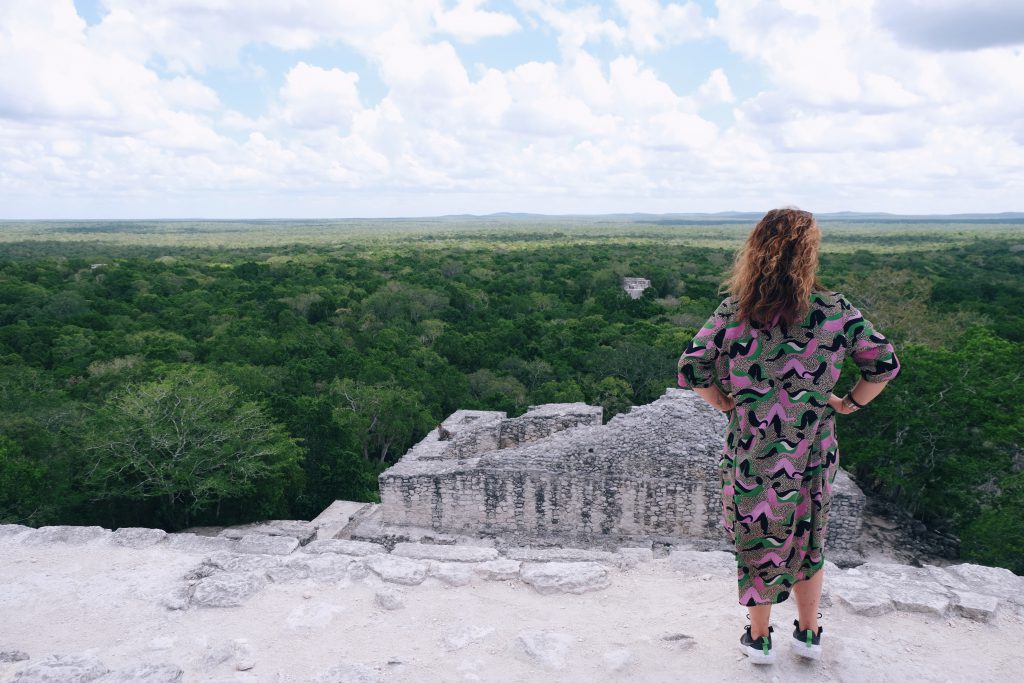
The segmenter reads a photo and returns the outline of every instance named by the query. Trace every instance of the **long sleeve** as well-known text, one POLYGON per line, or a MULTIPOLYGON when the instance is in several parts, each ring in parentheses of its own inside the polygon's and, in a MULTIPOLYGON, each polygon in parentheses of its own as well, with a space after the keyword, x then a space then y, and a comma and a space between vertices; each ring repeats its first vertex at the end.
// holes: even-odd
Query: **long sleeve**
POLYGON ((723 301, 699 332, 692 339, 678 361, 678 385, 684 388, 700 388, 712 386, 716 378, 716 363, 722 351, 727 322, 731 315, 728 311, 727 301, 723 301))
POLYGON ((862 378, 869 382, 883 382, 896 378, 901 371, 901 367, 892 345, 884 335, 880 332, 844 297, 840 297, 840 302, 845 310, 844 316, 845 320, 844 331, 847 338, 847 348, 852 358, 860 370, 862 378))

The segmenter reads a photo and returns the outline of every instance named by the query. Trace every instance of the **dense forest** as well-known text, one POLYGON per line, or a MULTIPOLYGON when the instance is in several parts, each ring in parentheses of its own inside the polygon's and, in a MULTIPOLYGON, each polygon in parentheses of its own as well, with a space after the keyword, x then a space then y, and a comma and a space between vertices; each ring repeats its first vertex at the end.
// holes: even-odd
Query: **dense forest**
MULTIPOLYGON (((272 244, 196 242, 186 230, 166 239, 150 239, 152 229, 125 224, 57 240, 24 234, 0 244, 0 522, 158 526, 172 530, 200 524, 229 524, 269 517, 310 518, 335 499, 375 500, 377 476, 450 412, 463 407, 522 413, 531 404, 580 400, 605 408, 605 419, 655 398, 674 383, 676 359, 721 298, 719 289, 744 226, 571 229, 536 226, 447 234, 428 228, 382 236, 372 231, 332 238, 324 227, 309 241, 279 229, 272 244), (654 286, 632 301, 620 288, 622 276, 648 277, 654 286)), ((827 286, 844 292, 896 345, 905 371, 870 408, 841 420, 842 459, 863 485, 935 527, 961 536, 963 558, 1024 571, 1024 413, 1016 396, 1024 365, 1024 236, 1019 226, 1000 226, 993 234, 969 227, 871 230, 848 227, 826 234, 820 274, 827 286)), ((850 384, 857 374, 851 363, 842 380, 850 384)))

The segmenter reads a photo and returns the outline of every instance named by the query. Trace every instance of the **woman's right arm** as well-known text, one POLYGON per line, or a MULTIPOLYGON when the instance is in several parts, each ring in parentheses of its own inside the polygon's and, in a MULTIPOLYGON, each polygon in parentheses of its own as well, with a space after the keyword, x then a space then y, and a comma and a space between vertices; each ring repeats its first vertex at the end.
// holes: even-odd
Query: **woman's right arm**
POLYGON ((864 407, 884 390, 889 380, 878 382, 869 382, 861 378, 847 394, 853 401, 845 401, 835 394, 831 394, 828 403, 838 414, 850 414, 860 409, 857 404, 864 407))
POLYGON ((830 395, 829 404, 839 414, 850 414, 864 407, 881 393, 889 381, 897 377, 901 370, 901 366, 891 343, 853 306, 845 298, 841 298, 841 302, 846 312, 844 330, 847 334, 847 342, 852 358, 860 370, 862 376, 845 397, 841 398, 834 394, 830 395))

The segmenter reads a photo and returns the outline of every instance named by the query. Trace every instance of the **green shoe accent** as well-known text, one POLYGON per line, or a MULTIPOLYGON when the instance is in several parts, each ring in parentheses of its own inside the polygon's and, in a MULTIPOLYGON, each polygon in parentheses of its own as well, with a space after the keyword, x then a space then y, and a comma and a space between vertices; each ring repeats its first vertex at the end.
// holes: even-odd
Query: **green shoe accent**
POLYGON ((806 632, 806 644, 808 648, 812 647, 813 643, 813 633, 809 628, 806 632))
POLYGON ((768 636, 763 636, 761 640, 762 640, 762 651, 765 656, 768 656, 770 652, 770 644, 768 636))

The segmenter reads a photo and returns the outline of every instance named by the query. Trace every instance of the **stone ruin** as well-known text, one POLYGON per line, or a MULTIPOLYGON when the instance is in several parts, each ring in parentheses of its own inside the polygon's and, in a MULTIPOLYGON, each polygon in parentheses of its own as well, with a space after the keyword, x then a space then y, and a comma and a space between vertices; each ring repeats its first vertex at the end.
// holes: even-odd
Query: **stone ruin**
POLYGON ((623 288, 632 299, 639 299, 647 288, 651 287, 651 281, 645 278, 625 277, 622 281, 623 288))
MULTIPOLYGON (((709 549, 730 547, 720 524, 721 505, 718 466, 726 418, 689 391, 669 388, 661 398, 602 424, 602 409, 581 403, 537 405, 520 417, 508 418, 504 412, 458 410, 379 477, 381 503, 363 520, 348 529, 350 538, 369 540, 420 538, 425 533, 494 538, 513 545, 546 545, 613 548, 641 544, 709 549)), ((865 496, 845 472, 840 471, 836 479, 827 541, 831 559, 852 564, 859 559, 858 541, 865 496)))

